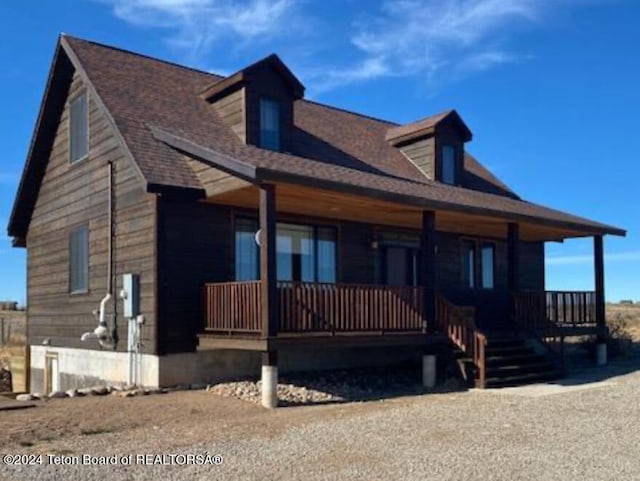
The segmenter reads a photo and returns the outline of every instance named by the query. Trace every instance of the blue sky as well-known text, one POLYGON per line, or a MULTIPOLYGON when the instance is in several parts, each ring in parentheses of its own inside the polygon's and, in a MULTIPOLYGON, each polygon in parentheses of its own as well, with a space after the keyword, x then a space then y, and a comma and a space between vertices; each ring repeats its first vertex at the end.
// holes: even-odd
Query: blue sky
MULTIPOLYGON (((25 299, 25 250, 12 249, 4 231, 31 136, 57 35, 63 32, 220 73, 230 73, 270 53, 277 52, 307 87, 308 98, 399 122, 408 122, 448 108, 456 108, 475 134, 467 148, 526 200, 534 201, 627 229, 627 238, 605 238, 607 298, 640 300, 639 165, 635 141, 638 135, 640 104, 640 1, 559 0, 249 0, 101 0, 7 1, 0 2, 0 96, 3 107, 0 121, 3 149, 0 173, 0 298, 25 299)), ((547 287, 551 289, 593 289, 592 243, 589 239, 547 244, 547 287)))

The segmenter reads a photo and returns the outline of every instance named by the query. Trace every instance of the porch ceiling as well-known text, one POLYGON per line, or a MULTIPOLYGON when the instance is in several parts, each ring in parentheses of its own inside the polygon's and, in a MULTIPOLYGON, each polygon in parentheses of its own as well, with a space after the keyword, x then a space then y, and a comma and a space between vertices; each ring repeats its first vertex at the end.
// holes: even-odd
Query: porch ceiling
MULTIPOLYGON (((278 182, 276 190, 276 207, 278 213, 322 218, 330 220, 345 220, 416 229, 421 229, 423 208, 340 192, 335 192, 278 182)), ((476 215, 461 212, 438 210, 436 217, 436 227, 439 231, 470 235, 505 239, 507 235, 508 223, 514 221, 506 218, 476 215)), ((585 232, 530 222, 520 222, 520 238, 526 241, 560 241, 566 238, 588 236, 585 232)), ((257 186, 252 185, 238 189, 228 191, 209 197, 208 202, 252 209, 258 209, 259 191, 257 186)))

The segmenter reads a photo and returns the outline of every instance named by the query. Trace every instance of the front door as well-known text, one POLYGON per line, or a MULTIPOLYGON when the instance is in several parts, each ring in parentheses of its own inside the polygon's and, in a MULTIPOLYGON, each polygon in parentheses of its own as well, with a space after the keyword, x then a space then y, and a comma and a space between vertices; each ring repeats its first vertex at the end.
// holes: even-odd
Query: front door
POLYGON ((401 246, 384 246, 382 271, 384 284, 394 286, 410 286, 417 285, 417 277, 418 267, 417 250, 413 248, 401 246))

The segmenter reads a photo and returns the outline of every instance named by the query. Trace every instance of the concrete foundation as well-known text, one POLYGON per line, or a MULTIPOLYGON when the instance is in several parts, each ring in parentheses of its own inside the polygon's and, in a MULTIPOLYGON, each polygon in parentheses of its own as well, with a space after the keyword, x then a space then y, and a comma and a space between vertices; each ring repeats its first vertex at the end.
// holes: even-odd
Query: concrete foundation
MULTIPOLYGON (((197 383, 211 383, 251 376, 258 376, 261 372, 261 352, 230 350, 204 350, 196 352, 158 356, 147 354, 140 355, 141 385, 148 387, 164 387, 197 383)), ((31 345, 31 392, 43 392, 45 387, 45 369, 47 355, 57 355, 60 389, 65 390, 102 384, 127 384, 129 374, 128 353, 98 350, 31 345)), ((419 348, 394 347, 377 347, 373 348, 315 348, 302 350, 280 351, 278 357, 278 369, 280 373, 362 367, 377 367, 409 361, 420 363, 421 352, 419 348)))
POLYGON ((262 365, 261 382, 261 400, 264 407, 272 409, 277 407, 278 400, 277 398, 278 366, 266 365, 262 365))
POLYGON ((605 343, 599 343, 596 347, 596 356, 597 366, 605 366, 607 363, 607 344, 605 343))
POLYGON ((423 386, 429 388, 433 388, 436 384, 436 355, 424 355, 422 359, 423 375, 423 386))

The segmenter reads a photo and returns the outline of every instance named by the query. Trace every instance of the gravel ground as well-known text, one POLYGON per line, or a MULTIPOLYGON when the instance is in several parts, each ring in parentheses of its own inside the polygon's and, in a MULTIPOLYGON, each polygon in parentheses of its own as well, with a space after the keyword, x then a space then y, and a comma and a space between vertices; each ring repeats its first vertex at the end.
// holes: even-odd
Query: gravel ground
POLYGON ((606 383, 546 396, 530 396, 494 391, 474 391, 421 395, 358 403, 289 407, 269 412, 251 403, 203 392, 181 392, 124 399, 115 397, 50 400, 44 408, 0 414, 1 453, 54 453, 70 455, 122 455, 135 454, 209 454, 222 456, 222 465, 46 466, 1 467, 0 479, 25 480, 90 479, 217 479, 236 480, 261 479, 322 480, 326 479, 487 480, 640 480, 640 363, 636 362, 595 371, 606 383), (24 441, 30 435, 34 445, 24 441))

